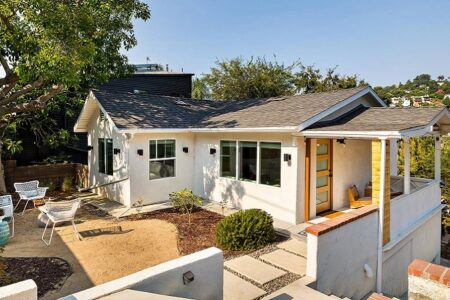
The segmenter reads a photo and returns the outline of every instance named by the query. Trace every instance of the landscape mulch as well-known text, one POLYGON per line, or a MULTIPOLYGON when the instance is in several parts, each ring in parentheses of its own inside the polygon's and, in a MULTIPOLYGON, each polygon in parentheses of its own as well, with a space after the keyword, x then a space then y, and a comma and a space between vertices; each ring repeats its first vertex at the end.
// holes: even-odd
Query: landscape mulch
POLYGON ((61 258, 55 257, 21 257, 19 258, 2 258, 5 265, 5 274, 0 277, 0 286, 2 286, 18 282, 29 279, 33 279, 38 287, 38 296, 41 297, 49 291, 60 289, 68 277, 72 274, 72 270, 70 264, 61 258))
MULTIPOLYGON (((224 218, 222 215, 206 210, 197 207, 192 213, 191 218, 191 224, 188 223, 188 217, 186 214, 182 214, 177 210, 173 208, 169 208, 152 212, 126 217, 131 220, 148 219, 157 219, 164 220, 173 224, 177 227, 178 233, 178 246, 179 250, 182 255, 190 254, 210 247, 218 247, 215 242, 215 235, 217 223, 224 218)), ((225 258, 234 256, 244 253, 241 251, 224 251, 225 258)))

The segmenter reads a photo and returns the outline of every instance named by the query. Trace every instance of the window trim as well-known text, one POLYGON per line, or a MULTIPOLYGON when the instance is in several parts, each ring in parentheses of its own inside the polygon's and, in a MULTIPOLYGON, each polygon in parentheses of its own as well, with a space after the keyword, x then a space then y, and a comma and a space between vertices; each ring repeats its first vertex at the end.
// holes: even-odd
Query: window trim
POLYGON ((281 188, 281 180, 282 174, 281 170, 283 161, 283 154, 282 152, 283 144, 281 140, 266 140, 244 139, 219 139, 219 178, 229 179, 254 184, 259 184, 270 187, 275 188, 281 188), (261 155, 261 150, 260 143, 280 143, 280 186, 276 186, 265 184, 260 182, 260 177, 261 163, 260 159, 261 155), (255 181, 240 180, 240 171, 239 167, 240 161, 240 156, 239 154, 240 148, 239 142, 257 142, 257 154, 256 158, 257 162, 256 179, 255 181), (234 177, 228 176, 222 176, 222 168, 221 162, 222 154, 222 150, 221 143, 224 142, 236 142, 236 174, 234 177))
POLYGON ((148 180, 152 181, 154 180, 158 180, 176 178, 177 176, 177 146, 176 148, 177 142, 175 138, 161 138, 159 139, 149 139, 148 142, 148 152, 149 150, 148 159, 148 180), (163 177, 155 178, 150 178, 150 162, 153 161, 164 161, 166 160, 174 160, 174 175, 172 176, 163 177), (167 141, 169 140, 173 140, 174 142, 174 155, 176 156, 170 157, 158 158, 158 154, 157 156, 158 151, 157 149, 158 141, 167 141), (154 158, 150 158, 151 153, 150 152, 150 144, 151 140, 156 142, 155 147, 155 156, 154 158))

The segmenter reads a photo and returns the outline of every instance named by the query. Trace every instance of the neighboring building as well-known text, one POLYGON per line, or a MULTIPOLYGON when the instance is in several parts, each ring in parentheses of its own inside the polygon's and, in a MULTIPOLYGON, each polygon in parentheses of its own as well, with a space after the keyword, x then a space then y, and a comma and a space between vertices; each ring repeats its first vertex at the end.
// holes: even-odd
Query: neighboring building
POLYGON ((407 107, 411 106, 411 102, 407 97, 403 96, 404 97, 393 97, 390 99, 391 101, 390 107, 407 107))
POLYGON ((406 267, 415 257, 430 261, 439 259, 441 210, 440 185, 440 136, 448 134, 450 113, 446 107, 389 108, 369 86, 332 92, 241 101, 222 101, 198 100, 119 91, 111 86, 91 91, 75 126, 75 132, 88 133, 88 142, 92 149, 89 153, 89 182, 96 192, 130 207, 141 198, 146 205, 168 201, 168 194, 186 187, 207 200, 226 203, 230 206, 244 209, 259 208, 268 212, 276 219, 292 224, 300 224, 296 233, 307 227, 307 275, 314 279, 320 292, 359 299, 375 289, 398 297, 405 292, 407 279, 406 267), (434 136, 436 142, 435 179, 409 178, 409 137, 434 136), (353 187, 370 197, 372 206, 356 209, 359 205, 350 202, 349 194, 353 187), (397 144, 401 139, 405 144, 404 177, 397 176, 397 144), (322 214, 338 210, 345 211, 344 216, 330 219, 322 214))
POLYGON ((410 97, 413 105, 415 107, 419 107, 425 104, 426 105, 431 104, 431 98, 429 95, 425 95, 423 96, 412 96, 410 97))

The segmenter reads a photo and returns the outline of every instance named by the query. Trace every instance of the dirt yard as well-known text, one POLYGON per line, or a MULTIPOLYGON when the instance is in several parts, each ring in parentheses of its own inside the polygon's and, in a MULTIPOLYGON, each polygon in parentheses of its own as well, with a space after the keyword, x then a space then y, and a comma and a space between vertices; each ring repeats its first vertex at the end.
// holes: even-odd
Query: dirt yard
POLYGON ((19 215, 16 218, 16 234, 6 247, 3 256, 8 257, 59 257, 69 262, 72 267, 73 274, 69 277, 60 290, 48 292, 42 299, 54 299, 130 274, 148 267, 153 266, 180 256, 177 245, 177 231, 176 226, 166 221, 155 219, 145 219, 136 221, 122 220, 118 221, 111 218, 103 218, 89 212, 82 207, 77 214, 77 229, 83 237, 81 241, 76 239, 70 226, 59 227, 55 233, 51 245, 47 246, 40 240, 43 230, 37 227, 36 220, 39 213, 37 209, 27 210, 23 216, 19 215))

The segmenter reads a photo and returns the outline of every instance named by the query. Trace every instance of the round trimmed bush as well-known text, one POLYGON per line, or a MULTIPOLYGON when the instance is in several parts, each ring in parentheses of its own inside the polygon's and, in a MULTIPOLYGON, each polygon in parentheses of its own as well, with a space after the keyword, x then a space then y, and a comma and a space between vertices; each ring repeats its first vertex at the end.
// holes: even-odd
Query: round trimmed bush
POLYGON ((275 233, 273 225, 273 219, 271 215, 264 211, 259 209, 250 209, 246 210, 243 210, 226 217, 219 222, 216 229, 216 244, 225 250, 251 250, 260 248, 270 243, 274 239, 275 233))

